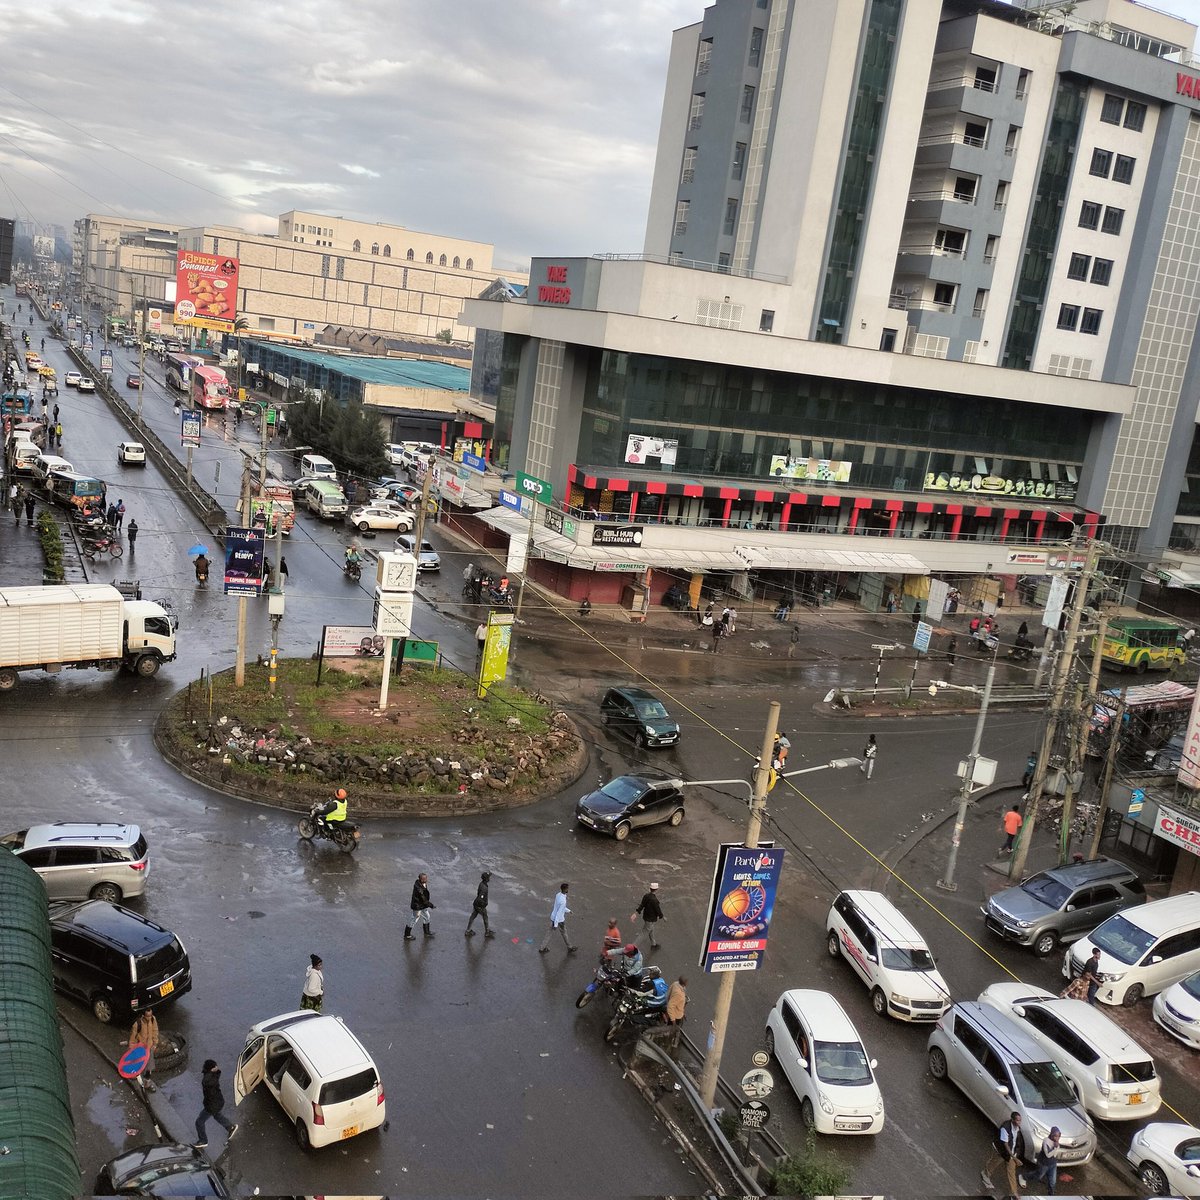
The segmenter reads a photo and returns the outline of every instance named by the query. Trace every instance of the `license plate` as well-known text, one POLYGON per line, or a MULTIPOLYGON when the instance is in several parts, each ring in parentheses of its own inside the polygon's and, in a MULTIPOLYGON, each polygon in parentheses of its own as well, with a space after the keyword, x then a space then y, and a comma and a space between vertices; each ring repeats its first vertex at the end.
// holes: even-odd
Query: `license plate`
POLYGON ((1143 1102, 1144 1094, 1140 1093, 1134 1093, 1129 1096, 1128 1100, 1130 1104, 1139 1104, 1143 1102))
POLYGON ((342 1140, 355 1136, 359 1133, 359 1126, 355 1125, 343 1129, 340 1135, 342 1140))
POLYGON ((168 981, 159 988, 160 996, 164 997, 170 994, 176 989, 173 981, 168 981))

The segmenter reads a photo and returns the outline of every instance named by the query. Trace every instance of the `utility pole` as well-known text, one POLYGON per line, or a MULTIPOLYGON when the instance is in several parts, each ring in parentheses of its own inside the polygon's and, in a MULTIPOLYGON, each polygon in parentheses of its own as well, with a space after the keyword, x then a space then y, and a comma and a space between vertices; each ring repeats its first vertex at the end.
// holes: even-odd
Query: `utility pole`
POLYGON ((956 891, 958 886, 954 879, 957 855, 965 825, 965 820, 971 795, 974 770, 979 754, 996 668, 996 655, 993 654, 987 673, 970 752, 966 761, 966 769, 960 789, 958 810, 945 872, 943 878, 937 881, 937 886, 943 890, 956 891))
MULTIPOLYGON (((144 319, 143 328, 138 336, 139 346, 138 400, 137 414, 139 427, 143 420, 143 399, 144 377, 145 345, 144 319)), ((140 310, 144 316, 145 311, 144 294, 144 279, 143 286, 139 291, 140 310)))
MULTIPOLYGON (((712 1042, 705 1059, 699 1088, 704 1107, 710 1111, 714 1105, 720 1065, 731 1007, 737 972, 727 971, 722 973, 714 1012, 712 1042)), ((749 817, 745 843, 747 848, 757 847, 766 805, 766 798, 770 782, 775 735, 778 727, 780 703, 771 700, 761 750, 754 776, 754 789, 749 808, 749 817)))
POLYGON ((1067 765, 1067 779, 1062 812, 1059 865, 1066 865, 1070 852, 1070 830, 1079 789, 1075 780, 1081 780, 1084 759, 1091 726, 1089 715, 1098 695, 1103 646, 1108 624, 1107 612, 1102 609, 1097 633, 1088 686, 1085 694, 1081 686, 1077 693, 1071 732, 1071 750, 1067 765))
POLYGON ((1104 821, 1108 806, 1108 799, 1119 743, 1119 736, 1125 712, 1125 692, 1117 701, 1109 723, 1109 741, 1106 753, 1104 770, 1101 782, 1097 806, 1096 822, 1087 858, 1094 858, 1098 855, 1103 833, 1104 821))
POLYGON ((428 459, 425 472, 422 481, 422 489, 421 496, 414 533, 415 547, 415 553, 418 563, 420 562, 420 552, 425 524, 434 468, 436 464, 436 458, 431 454, 428 459))
POLYGON ((1047 766, 1056 738, 1068 681, 1073 664, 1082 612, 1096 567, 1099 544, 1092 540, 1088 545, 1084 567, 1076 584, 1065 641, 1060 659, 1045 729, 1028 795, 1029 799, 1024 822, 1009 864, 1009 878, 1021 879, 1036 824, 1047 766))
MULTIPOLYGON (((245 681, 246 636, 247 624, 247 596, 239 595, 238 602, 237 642, 235 670, 235 687, 243 688, 245 681)), ((243 464, 240 513, 243 523, 247 521, 250 508, 250 470, 251 460, 244 456, 243 464)))

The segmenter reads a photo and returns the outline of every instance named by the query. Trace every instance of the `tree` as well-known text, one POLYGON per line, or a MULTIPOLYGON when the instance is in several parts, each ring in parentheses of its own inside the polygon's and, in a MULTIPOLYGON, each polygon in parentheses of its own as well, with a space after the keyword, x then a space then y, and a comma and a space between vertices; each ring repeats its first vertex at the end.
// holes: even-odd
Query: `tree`
POLYGON ((239 316, 233 321, 232 332, 239 335, 249 329, 249 320, 244 316, 239 316))
POLYGON ((378 419, 357 400, 344 405, 332 400, 317 400, 307 388, 289 406, 287 416, 287 434, 290 444, 310 446, 330 459, 342 471, 358 476, 371 477, 383 474, 387 466, 384 435, 378 419))
POLYGON ((448 328, 438 332, 436 336, 438 341, 449 345, 453 340, 453 333, 452 329, 448 328))

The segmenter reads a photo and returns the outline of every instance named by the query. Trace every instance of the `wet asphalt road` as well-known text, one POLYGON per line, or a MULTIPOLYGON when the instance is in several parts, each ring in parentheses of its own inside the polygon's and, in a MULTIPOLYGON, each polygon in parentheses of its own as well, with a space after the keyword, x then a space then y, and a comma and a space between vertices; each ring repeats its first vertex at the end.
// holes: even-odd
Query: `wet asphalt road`
MULTIPOLYGON (((537 685, 564 697, 594 745, 590 772, 567 794, 513 813, 455 822, 372 820, 362 850, 351 859, 298 841, 289 815, 226 799, 190 783, 162 764, 150 743, 151 722, 165 698, 204 667, 223 668, 233 659, 235 606, 214 589, 198 594, 185 551, 202 533, 156 472, 115 467, 115 443, 124 434, 101 400, 62 389, 63 453, 80 468, 103 474, 141 528, 136 559, 98 567, 95 578, 141 577, 147 596, 169 595, 181 615, 180 658, 152 681, 94 675, 28 676, 3 703, 3 769, 5 830, 40 816, 137 820, 152 843, 153 869, 141 911, 179 932, 193 960, 195 987, 166 1017, 192 1041, 192 1066, 164 1088, 185 1116, 196 1107, 198 1060, 210 1054, 225 1063, 226 1088, 248 1025, 295 1006, 308 953, 325 957, 329 1010, 343 1016, 377 1058, 387 1088, 391 1128, 318 1155, 300 1153, 269 1096, 251 1096, 237 1116, 244 1126, 225 1161, 244 1188, 478 1194, 541 1190, 594 1193, 618 1145, 640 1192, 695 1192, 701 1185, 646 1114, 601 1042, 601 1013, 572 1007, 607 916, 627 917, 650 878, 661 881, 667 914, 658 961, 668 975, 690 975, 691 1035, 702 1040, 716 985, 694 968, 716 844, 740 837, 746 814, 736 797, 696 789, 683 827, 645 831, 622 845, 574 830, 571 801, 599 778, 636 768, 637 754, 594 722, 594 703, 603 684, 632 674, 610 652, 555 634, 521 644, 521 671, 537 685), (570 879, 579 956, 535 953, 558 879, 570 879), (437 939, 404 944, 401 929, 412 880, 420 869, 431 876, 437 939), (475 880, 489 868, 496 940, 461 938, 475 880)), ((859 1191, 972 1195, 990 1135, 984 1120, 926 1074, 923 1031, 880 1021, 848 968, 824 955, 824 914, 839 887, 877 886, 874 860, 904 843, 923 817, 951 806, 974 718, 967 716, 875 722, 882 753, 873 781, 849 770, 801 777, 807 799, 779 790, 772 796, 773 833, 790 855, 766 966, 738 983, 723 1073, 736 1080, 760 1044, 767 1010, 784 987, 823 987, 838 994, 879 1065, 889 1119, 877 1139, 837 1139, 859 1191)), ((656 678, 685 731, 680 749, 651 755, 651 764, 690 779, 746 775, 770 697, 782 699, 794 769, 860 751, 864 725, 817 713, 814 704, 830 685, 869 668, 837 659, 796 668, 722 663, 688 652, 634 654, 628 660, 656 678)), ((369 623, 371 601, 337 572, 344 532, 302 516, 286 549, 291 576, 281 644, 294 653, 312 651, 322 622, 369 623)), ((971 997, 1001 976, 997 964, 929 910, 906 898, 900 902, 923 929, 956 996, 971 997)), ((961 891, 950 901, 930 887, 946 845, 912 857, 913 884, 969 933, 982 936, 972 911, 993 820, 978 826, 978 852, 960 858, 961 891)), ((1009 778, 1018 777, 1035 728, 1035 714, 996 712, 983 744, 1009 778)), ((240 456, 214 433, 195 454, 198 476, 232 506, 240 456)), ((417 608, 416 633, 440 640, 450 659, 471 656, 471 628, 425 603, 417 608)), ((1031 983, 1056 988, 1056 966, 989 942, 985 948, 1031 983)), ((800 1141, 798 1106, 776 1069, 772 1127, 793 1145, 800 1141)), ((461 557, 445 545, 447 569, 421 587, 432 604, 453 609, 461 557)), ((1059 1191, 1126 1192, 1132 1182, 1096 1163, 1059 1191)), ((28 556, 24 532, 0 520, 0 578, 28 556)), ((170 397, 151 383, 144 404, 165 437, 174 427, 170 397)), ((1167 1076, 1167 1095, 1191 1119, 1200 1107, 1180 1071, 1167 1076)), ((270 644, 266 616, 251 604, 251 656, 270 644)), ((1122 1154, 1131 1131, 1109 1126, 1104 1136, 1113 1153, 1122 1154)), ((47 342, 47 358, 63 374, 67 365, 58 343, 47 342)), ((117 350, 115 376, 121 383, 130 361, 117 350)))

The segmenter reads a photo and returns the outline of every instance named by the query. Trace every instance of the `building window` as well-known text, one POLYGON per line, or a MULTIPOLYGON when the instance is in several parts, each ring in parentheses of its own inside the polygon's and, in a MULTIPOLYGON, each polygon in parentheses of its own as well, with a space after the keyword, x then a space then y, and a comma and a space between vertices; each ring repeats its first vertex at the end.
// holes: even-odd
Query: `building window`
POLYGON ((465 264, 465 269, 469 271, 474 269, 473 262, 473 258, 467 258, 465 264))
POLYGON ((1068 278, 1073 280, 1086 281, 1091 257, 1083 254, 1073 253, 1071 256, 1067 274, 1068 278))
POLYGON ((1116 125, 1120 124, 1125 101, 1121 97, 1107 93, 1103 102, 1100 120, 1105 123, 1116 125))
POLYGON ((706 97, 704 93, 697 93, 692 95, 688 123, 688 130, 694 130, 699 129, 702 123, 706 97))
POLYGON ((1000 181, 996 187, 994 202, 994 211, 1003 211, 1007 203, 1007 196, 1010 184, 1006 181, 1000 181))
POLYGON ((695 74, 698 76, 708 74, 713 45, 712 39, 704 39, 699 44, 695 74))
POLYGON ((735 231, 738 207, 738 200, 730 197, 727 201, 724 218, 723 232, 727 236, 733 235, 735 231))
POLYGON ((680 236, 686 233, 690 206, 690 202, 686 200, 677 201, 675 219, 675 236, 680 236))
POLYGON ((434 261, 434 257, 432 252, 427 252, 426 256, 425 261, 427 265, 432 265, 434 261))
POLYGON ((717 267, 719 273, 724 273, 728 274, 731 262, 731 256, 729 252, 719 252, 717 267))
POLYGON ((732 179, 739 181, 743 179, 744 173, 747 150, 747 143, 736 142, 735 147, 732 169, 732 179))
POLYGON ((457 269, 460 268, 460 260, 459 256, 455 256, 452 263, 453 267, 457 269))
POLYGON ((1079 221, 1079 226, 1086 229, 1095 230, 1099 227, 1102 206, 1094 202, 1084 201, 1081 206, 1079 221))
POLYGON ((413 248, 408 248, 406 256, 407 261, 414 261, 415 255, 413 248))
POLYGON ((338 257, 336 261, 336 266, 335 275, 338 280, 342 280, 344 277, 344 273, 345 261, 344 257, 338 257))
POLYGON ((1093 150, 1089 172, 1092 176, 1108 178, 1111 168, 1113 155, 1111 151, 1097 148, 1093 150))
POLYGON ((695 165, 697 157, 697 147, 687 147, 684 154, 680 180, 681 186, 693 184, 695 175, 695 165))
POLYGON ((1129 101, 1126 107, 1124 119, 1124 127, 1134 131, 1139 131, 1143 129, 1148 107, 1144 103, 1129 101))
POLYGON ((443 267, 447 265, 447 256, 443 253, 439 258, 439 265, 443 267))
POLYGON ((935 284, 933 295, 933 303, 940 312, 953 312, 957 296, 958 284, 940 282, 935 284))
POLYGON ((898 331, 896 329, 884 328, 881 334, 879 349, 884 352, 893 352, 895 349, 898 331))
POLYGON ((322 277, 328 278, 330 273, 331 261, 331 256, 323 255, 321 262, 321 273, 322 277))
POLYGON ((1098 335, 1100 330, 1103 311, 1091 308, 1084 308, 1080 322, 1079 331, 1085 334, 1098 335))
POLYGON ((759 330, 762 332, 771 332, 773 329, 773 325, 775 314, 774 310, 762 309, 760 316, 760 323, 759 330))
POLYGON ((981 288, 977 289, 972 314, 973 318, 982 319, 986 314, 989 291, 981 288))
POLYGON ((963 257, 965 252, 967 233, 962 230, 939 228, 936 232, 934 245, 937 252, 957 257, 963 257))
POLYGON ((1131 185, 1133 178, 1136 159, 1129 156, 1117 155, 1115 159, 1112 177, 1114 182, 1131 185))
POLYGON ((987 92, 994 92, 996 88, 997 71, 993 68, 981 66, 976 68, 975 76, 973 85, 975 89, 987 92))
POLYGON ((750 85, 745 85, 743 89, 740 113, 740 121, 747 124, 751 119, 753 114, 755 97, 755 88, 750 85))
POLYGON ((952 194, 957 201, 971 204, 975 203, 978 180, 973 177, 965 176, 957 176, 955 182, 952 194))
POLYGON ((257 328, 263 331, 275 331, 275 318, 259 316, 256 319, 257 328))
POLYGON ((1010 156, 1014 155, 1019 141, 1020 126, 1010 125, 1006 136, 1005 149, 1005 155, 1010 156))
POLYGON ((748 66, 755 68, 760 67, 764 32, 763 28, 753 28, 750 43, 748 66))
POLYGON ((1092 268, 1091 283, 1106 287, 1110 282, 1113 264, 1113 260, 1095 258, 1092 268))
POLYGON ((1125 209, 1107 206, 1104 213, 1101 231, 1107 234, 1120 235, 1125 209))
POLYGON ((1028 86, 1031 73, 1028 69, 1020 69, 1016 89, 1016 98, 1022 100, 1026 98, 1028 91, 1028 86))
POLYGON ((1074 331, 1078 323, 1080 309, 1078 305, 1061 304, 1057 324, 1057 329, 1074 331))
POLYGON ((973 122, 969 121, 965 123, 962 140, 963 144, 977 148, 986 148, 988 134, 990 123, 973 122))
POLYGON ((994 262, 998 245, 999 236, 993 234, 987 236, 984 249, 983 260, 986 264, 994 262))
POLYGON ((352 252, 358 253, 361 252, 361 244, 360 240, 355 239, 352 245, 352 252))
POLYGON ((383 256, 391 258, 391 248, 390 244, 385 244, 383 248, 383 256))

